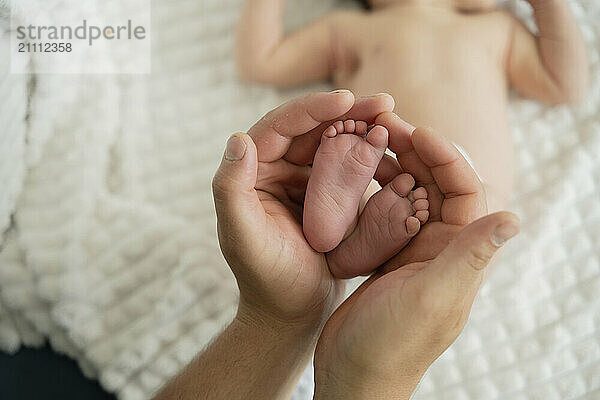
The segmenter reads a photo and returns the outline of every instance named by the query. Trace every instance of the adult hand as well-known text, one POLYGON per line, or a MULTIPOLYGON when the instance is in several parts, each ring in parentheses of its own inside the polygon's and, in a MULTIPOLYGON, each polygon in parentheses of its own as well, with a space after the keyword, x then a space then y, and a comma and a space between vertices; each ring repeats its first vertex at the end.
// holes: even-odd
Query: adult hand
MULTIPOLYGON (((430 203, 430 221, 409 246, 360 287, 332 316, 324 328, 318 343, 315 359, 317 399, 331 398, 358 399, 371 398, 408 399, 426 370, 456 338, 463 328, 482 279, 483 271, 496 251, 509 239, 518 233, 520 221, 511 213, 498 213, 484 218, 465 226, 486 213, 485 196, 482 186, 474 171, 451 143, 427 130, 417 129, 411 136, 412 128, 393 114, 384 114, 377 119, 377 123, 387 127, 390 132, 390 147, 396 154, 403 170, 412 174, 419 185, 427 187, 430 203)), ((380 177, 384 184, 389 177, 380 177)))
POLYGON ((393 98, 385 94, 356 99, 350 91, 336 91, 331 93, 318 93, 290 101, 267 114, 245 134, 236 134, 229 139, 225 155, 213 182, 214 197, 218 220, 218 234, 223 253, 236 277, 240 291, 240 306, 238 314, 260 322, 265 320, 276 329, 281 325, 296 325, 316 334, 338 304, 343 292, 343 283, 333 278, 329 271, 324 255, 313 250, 305 239, 300 222, 303 201, 312 161, 324 129, 334 120, 351 118, 373 123, 379 114, 391 111, 394 106, 393 98))
POLYGON ((304 238, 300 224, 301 207, 312 161, 323 131, 331 119, 348 118, 362 119, 372 122, 379 113, 393 109, 394 101, 388 94, 355 100, 354 95, 346 90, 330 93, 318 93, 294 100, 270 112, 245 134, 236 134, 229 139, 224 157, 213 181, 214 197, 218 220, 219 239, 224 254, 237 279, 240 290, 240 304, 237 316, 221 335, 180 374, 161 391, 155 399, 288 399, 312 353, 319 331, 341 296, 343 285, 331 276, 323 255, 313 251, 304 238))
MULTIPOLYGON (((393 113, 384 113, 377 117, 377 123, 387 128, 390 134, 389 147, 396 155, 400 170, 409 173, 415 178, 416 186, 425 187, 428 193, 429 207, 429 221, 421 229, 418 235, 403 250, 384 265, 383 270, 388 272, 411 263, 432 260, 451 242, 466 225, 487 214, 487 204, 484 188, 476 173, 455 146, 440 135, 435 134, 431 129, 415 129, 393 113)), ((378 179, 382 185, 393 179, 399 172, 389 169, 386 174, 380 174, 378 179)))

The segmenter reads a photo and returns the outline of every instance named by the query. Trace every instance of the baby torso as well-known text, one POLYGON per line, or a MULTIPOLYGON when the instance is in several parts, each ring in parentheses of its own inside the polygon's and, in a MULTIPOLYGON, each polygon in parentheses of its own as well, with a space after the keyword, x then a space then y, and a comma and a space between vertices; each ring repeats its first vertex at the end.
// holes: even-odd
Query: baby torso
POLYGON ((507 121, 507 86, 506 67, 510 29, 509 20, 500 11, 481 14, 461 14, 442 9, 410 7, 403 7, 388 11, 375 12, 359 20, 346 36, 340 36, 341 46, 347 46, 352 57, 344 62, 336 75, 336 86, 348 88, 359 94, 387 92, 393 95, 396 101, 396 113, 416 126, 429 126, 466 149, 483 179, 500 191, 509 191, 512 184, 513 151, 507 121))

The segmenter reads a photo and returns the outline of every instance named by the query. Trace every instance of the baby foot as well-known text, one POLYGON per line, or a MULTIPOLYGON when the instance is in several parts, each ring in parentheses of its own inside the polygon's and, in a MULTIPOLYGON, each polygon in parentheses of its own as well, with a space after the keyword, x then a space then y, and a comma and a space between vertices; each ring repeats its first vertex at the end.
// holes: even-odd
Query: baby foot
POLYGON ((426 223, 429 217, 429 205, 427 191, 421 187, 413 190, 415 182, 412 176, 408 174, 401 174, 369 199, 359 219, 356 229, 336 248, 327 255, 328 263, 332 274, 339 278, 350 278, 369 273, 377 268, 401 250, 419 232, 421 225, 426 223))
POLYGON ((388 145, 388 132, 384 127, 376 126, 368 132, 367 122, 348 120, 343 122, 338 121, 324 131, 321 142, 314 159, 311 176, 307 188, 304 206, 303 225, 304 233, 310 245, 319 252, 327 252, 333 250, 356 225, 361 199, 373 177, 388 145))

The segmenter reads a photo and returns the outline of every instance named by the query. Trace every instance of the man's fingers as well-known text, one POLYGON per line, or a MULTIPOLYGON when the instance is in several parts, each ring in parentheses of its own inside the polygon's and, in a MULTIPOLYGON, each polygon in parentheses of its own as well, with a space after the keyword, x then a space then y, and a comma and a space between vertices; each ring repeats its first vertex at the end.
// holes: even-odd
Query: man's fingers
POLYGON ((278 161, 267 163, 259 163, 258 170, 258 178, 255 188, 258 190, 267 190, 274 185, 279 185, 289 187, 294 187, 305 190, 311 174, 311 167, 307 166, 299 166, 288 162, 284 160, 278 160, 278 161))
POLYGON ((417 128, 412 135, 412 142, 417 153, 425 165, 430 168, 434 177, 443 194, 458 194, 475 192, 481 190, 481 184, 475 172, 459 151, 454 144, 444 137, 435 133, 431 129, 417 128))
POLYGON ((445 198, 441 210, 441 219, 446 223, 460 225, 467 224, 487 213, 487 208, 484 188, 475 171, 453 144, 441 135, 437 135, 429 129, 418 128, 413 132, 412 143, 420 159, 429 168, 437 186, 445 198))
POLYGON ((389 131, 389 149, 396 154, 398 161, 404 172, 410 173, 415 179, 417 186, 425 186, 434 182, 430 169, 420 158, 413 145, 412 140, 412 135, 415 128, 392 112, 381 113, 377 118, 376 124, 383 126, 389 131))
POLYGON ((309 132, 324 122, 337 118, 345 114, 353 107, 355 100, 354 95, 349 91, 344 90, 327 93, 314 93, 290 101, 269 112, 247 132, 255 142, 261 162, 270 162, 282 158, 288 150, 294 138, 309 132))
POLYGON ((393 135, 390 136, 389 148, 395 153, 403 153, 414 150, 411 140, 411 135, 416 128, 409 123, 400 118, 399 116, 392 112, 386 112, 379 115, 375 123, 386 127, 391 133, 393 130, 393 135))
POLYGON ((518 234, 520 230, 520 222, 517 216, 508 212, 502 212, 489 215, 474 222, 464 228, 458 235, 431 263, 423 272, 427 282, 431 282, 431 286, 436 293, 460 296, 464 293, 474 294, 479 287, 485 269, 496 252, 509 240, 518 234))
POLYGON ((379 114, 386 112, 391 112, 395 106, 395 102, 392 96, 386 93, 380 93, 374 95, 357 98, 353 107, 344 115, 339 119, 344 120, 351 119, 365 122, 369 125, 373 125, 379 114))
POLYGON ((415 179, 417 186, 425 187, 429 195, 430 207, 430 221, 441 220, 441 208, 443 201, 443 196, 437 186, 434 178, 428 165, 425 164, 413 146, 412 136, 415 128, 392 112, 388 112, 382 114, 377 117, 376 123, 387 128, 390 136, 389 141, 389 147, 396 155, 398 161, 404 172, 411 174, 415 179))
POLYGON ((256 148, 252 140, 247 134, 240 133, 234 135, 228 140, 226 150, 219 168, 213 180, 213 193, 218 222, 219 232, 227 232, 228 235, 240 240, 245 240, 254 236, 250 232, 259 231, 264 220, 264 211, 256 193, 255 188, 257 177, 258 164, 256 148))
POLYGON ((297 137, 293 140, 284 158, 288 161, 300 165, 307 165, 312 164, 316 151, 320 143, 324 130, 337 120, 345 120, 349 119, 363 121, 370 125, 374 123, 379 114, 393 110, 395 104, 393 97, 388 94, 383 93, 370 96, 357 98, 352 108, 343 114, 338 115, 306 132, 306 134, 297 137))

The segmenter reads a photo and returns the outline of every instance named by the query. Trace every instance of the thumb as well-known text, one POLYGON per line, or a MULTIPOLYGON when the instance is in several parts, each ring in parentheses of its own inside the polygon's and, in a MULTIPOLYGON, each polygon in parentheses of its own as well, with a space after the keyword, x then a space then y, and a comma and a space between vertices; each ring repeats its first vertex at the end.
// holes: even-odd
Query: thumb
POLYGON ((252 232, 257 228, 256 223, 260 217, 262 208, 255 189, 257 179, 258 163, 256 146, 250 136, 244 133, 238 133, 229 138, 222 161, 213 179, 212 185, 215 207, 217 215, 217 222, 221 240, 235 240, 238 246, 253 237, 252 232))
POLYGON ((508 212, 499 212, 480 219, 465 227, 454 240, 433 261, 428 270, 430 277, 436 284, 437 289, 459 295, 475 291, 479 288, 484 270, 488 265, 495 253, 509 240, 518 234, 520 230, 520 222, 517 216, 508 212))

